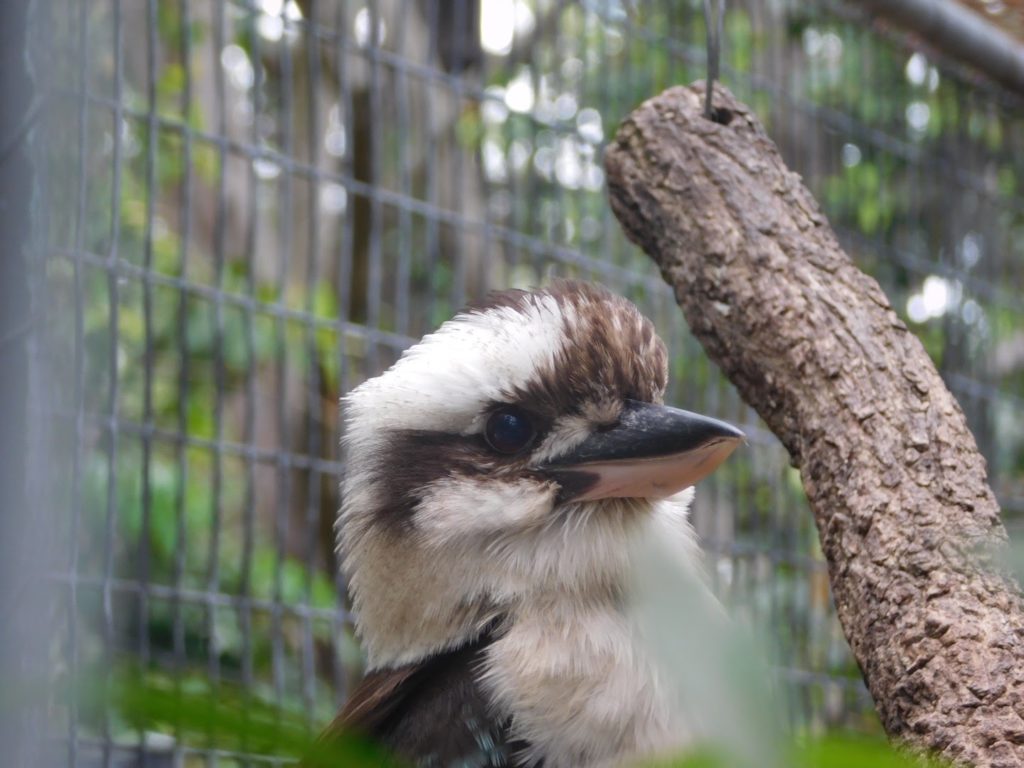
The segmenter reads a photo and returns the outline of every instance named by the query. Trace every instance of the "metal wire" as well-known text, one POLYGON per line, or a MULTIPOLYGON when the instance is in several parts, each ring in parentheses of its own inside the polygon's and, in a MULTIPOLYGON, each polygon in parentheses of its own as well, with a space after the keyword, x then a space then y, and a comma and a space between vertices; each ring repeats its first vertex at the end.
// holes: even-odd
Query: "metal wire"
POLYGON ((723 21, 725 14, 725 0, 703 0, 705 27, 707 31, 706 57, 707 65, 704 116, 710 120, 714 119, 713 94, 715 83, 719 75, 723 21))
POLYGON ((47 320, 31 333, 56 392, 37 395, 28 411, 63 436, 68 469, 54 474, 62 558, 48 567, 61 595, 57 637, 64 727, 51 734, 58 765, 114 765, 134 754, 141 763, 281 764, 248 741, 230 748, 173 724, 163 745, 129 725, 115 702, 97 712, 78 706, 87 672, 109 689, 124 667, 143 669, 146 682, 174 690, 247 691, 315 731, 343 700, 360 670, 331 532, 341 474, 339 397, 395 360, 416 339, 491 287, 536 284, 557 274, 595 278, 631 298, 655 321, 672 354, 670 401, 743 424, 752 448, 699 489, 694 515, 720 595, 776 637, 791 723, 812 732, 838 727, 870 727, 870 703, 834 616, 814 527, 785 452, 706 361, 655 268, 624 240, 604 198, 601 152, 623 116, 640 101, 667 87, 706 76, 709 115, 715 83, 722 80, 763 119, 790 166, 805 177, 849 252, 872 274, 933 355, 969 418, 1009 521, 1024 514, 1024 430, 1021 426, 1024 313, 1018 295, 1024 276, 1024 193, 1024 103, 895 31, 872 27, 856 8, 827 0, 798 4, 734 3, 711 19, 711 0, 662 0, 638 3, 435 0, 220 0, 210 3, 66 2, 34 5, 35 23, 55 41, 29 53, 51 70, 28 130, 38 171, 34 314, 47 320))

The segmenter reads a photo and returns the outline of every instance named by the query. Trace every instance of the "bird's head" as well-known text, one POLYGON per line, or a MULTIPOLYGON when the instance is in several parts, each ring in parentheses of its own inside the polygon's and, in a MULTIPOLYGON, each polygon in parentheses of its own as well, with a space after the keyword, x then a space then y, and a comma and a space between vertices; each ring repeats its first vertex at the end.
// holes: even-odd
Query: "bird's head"
POLYGON ((743 434, 723 422, 661 405, 667 381, 667 353, 653 326, 630 302, 594 284, 565 280, 546 290, 501 292, 450 320, 410 349, 388 371, 353 390, 344 400, 346 469, 338 540, 361 634, 373 665, 403 663, 456 644, 519 602, 570 593, 583 600, 617 591, 633 531, 662 508, 689 502, 691 485, 712 471, 737 445, 743 434))

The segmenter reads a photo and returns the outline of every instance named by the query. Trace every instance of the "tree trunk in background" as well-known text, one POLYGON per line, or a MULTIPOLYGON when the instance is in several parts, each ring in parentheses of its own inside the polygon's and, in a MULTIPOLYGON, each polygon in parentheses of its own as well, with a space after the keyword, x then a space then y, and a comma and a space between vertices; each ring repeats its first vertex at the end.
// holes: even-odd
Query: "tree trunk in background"
POLYGON ((715 93, 721 123, 702 117, 703 85, 672 89, 642 105, 625 120, 605 157, 612 206, 627 234, 658 263, 692 329, 708 353, 784 443, 799 469, 814 513, 841 623, 889 734, 961 762, 985 767, 1024 764, 1024 603, 1016 585, 996 569, 994 555, 1007 541, 995 499, 987 484, 985 465, 960 409, 919 342, 896 315, 876 282, 858 270, 843 252, 812 196, 788 169, 755 117, 722 88, 715 93))

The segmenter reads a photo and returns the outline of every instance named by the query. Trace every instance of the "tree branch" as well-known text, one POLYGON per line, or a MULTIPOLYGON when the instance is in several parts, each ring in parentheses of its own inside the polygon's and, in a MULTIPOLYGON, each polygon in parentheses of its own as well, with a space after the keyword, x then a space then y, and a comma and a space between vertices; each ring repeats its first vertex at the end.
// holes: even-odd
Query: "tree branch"
POLYGON ((957 761, 980 766, 1024 765, 1024 606, 1017 586, 994 566, 995 553, 1007 540, 995 499, 987 484, 985 465, 959 407, 916 338, 898 318, 877 283, 854 267, 798 175, 789 171, 754 115, 722 87, 715 88, 720 123, 702 117, 703 84, 672 89, 638 107, 624 122, 605 157, 612 206, 627 234, 658 263, 693 331, 708 353, 783 442, 800 471, 818 528, 841 623, 889 734, 957 761))

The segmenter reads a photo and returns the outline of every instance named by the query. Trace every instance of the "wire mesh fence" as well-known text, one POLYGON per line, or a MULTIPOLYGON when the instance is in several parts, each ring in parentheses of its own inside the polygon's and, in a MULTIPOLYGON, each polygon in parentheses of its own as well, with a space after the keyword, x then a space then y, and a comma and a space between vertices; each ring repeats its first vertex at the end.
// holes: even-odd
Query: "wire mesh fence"
MULTIPOLYGON (((752 445, 699 489, 694 515, 719 595, 773 637, 795 728, 872 727, 871 705, 832 612, 825 569, 795 471, 781 448, 704 358, 654 267, 624 240, 606 204, 600 153, 621 118, 647 95, 705 76, 705 26, 700 2, 603 0, 94 0, 56 0, 34 6, 32 58, 44 78, 44 120, 34 134, 37 273, 32 300, 46 315, 34 409, 53 423, 56 512, 54 577, 59 596, 51 654, 62 694, 51 736, 59 765, 270 764, 279 760, 254 748, 227 749, 174 727, 144 734, 118 706, 89 704, 88 691, 105 689, 126 668, 174 690, 242 689, 315 728, 329 719, 360 670, 334 550, 333 520, 339 505, 339 396, 393 362, 418 337, 491 288, 540 284, 558 274, 594 278, 635 301, 656 323, 672 355, 669 401, 742 424, 752 445)), ((969 417, 1008 520, 1024 512, 1024 236, 1022 103, 843 4, 730 2, 724 29, 723 79, 763 120, 792 168, 803 175, 858 264, 874 276, 925 344, 969 417)))

